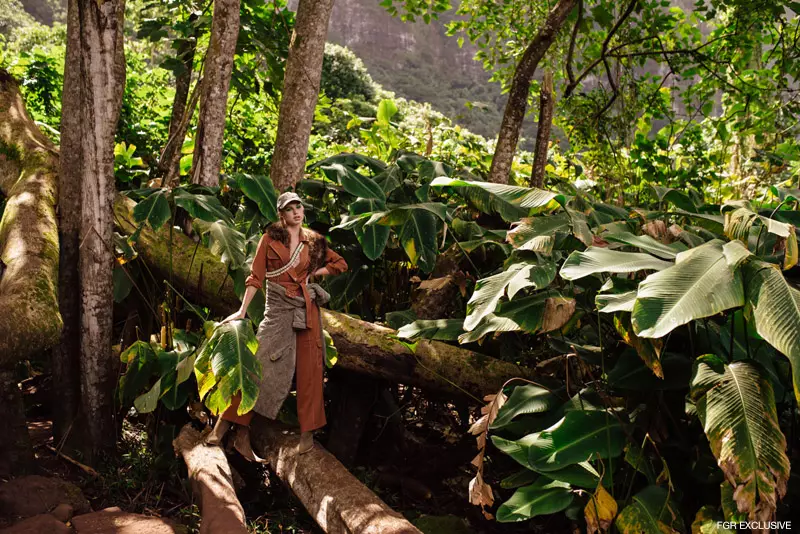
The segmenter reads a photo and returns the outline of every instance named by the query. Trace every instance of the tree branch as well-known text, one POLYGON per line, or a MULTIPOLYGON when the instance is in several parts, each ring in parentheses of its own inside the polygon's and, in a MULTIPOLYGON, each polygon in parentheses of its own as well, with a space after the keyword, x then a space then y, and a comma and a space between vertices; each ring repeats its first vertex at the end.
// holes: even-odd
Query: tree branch
POLYGON ((565 65, 567 77, 569 81, 570 86, 576 85, 572 64, 577 36, 580 26, 583 20, 583 0, 579 0, 577 8, 578 12, 576 21, 574 26, 572 32, 565 65))

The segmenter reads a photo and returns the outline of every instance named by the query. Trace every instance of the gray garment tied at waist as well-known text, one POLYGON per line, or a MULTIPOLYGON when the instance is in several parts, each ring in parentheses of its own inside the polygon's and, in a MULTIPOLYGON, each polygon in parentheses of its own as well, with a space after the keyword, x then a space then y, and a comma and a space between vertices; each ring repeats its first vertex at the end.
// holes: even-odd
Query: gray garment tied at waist
MULTIPOLYGON (((303 296, 290 297, 286 295, 286 289, 277 283, 265 281, 267 300, 264 317, 257 330, 258 347, 256 357, 262 366, 262 377, 259 387, 259 394, 254 410, 263 416, 274 419, 290 390, 293 376, 295 371, 297 354, 296 331, 306 329, 306 308, 303 296)), ((310 299, 316 303, 320 328, 321 346, 325 347, 322 329, 322 318, 318 307, 330 301, 330 296, 319 284, 312 283, 307 285, 310 299)))

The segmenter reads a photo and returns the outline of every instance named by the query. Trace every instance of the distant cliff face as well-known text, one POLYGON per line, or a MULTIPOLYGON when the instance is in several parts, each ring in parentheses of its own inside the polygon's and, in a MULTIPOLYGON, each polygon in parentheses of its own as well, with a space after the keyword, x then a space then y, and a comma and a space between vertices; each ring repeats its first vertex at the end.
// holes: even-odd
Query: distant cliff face
MULTIPOLYGON (((444 24, 449 20, 447 13, 439 21, 406 23, 391 15, 374 0, 336 0, 329 28, 328 40, 348 47, 361 58, 375 81, 402 97, 428 103, 434 108, 476 133, 491 137, 495 136, 499 128, 505 99, 498 84, 488 82, 489 75, 483 69, 480 63, 473 60, 476 49, 467 42, 460 49, 456 38, 446 36, 444 24), (469 110, 464 104, 469 101, 483 104, 482 109, 469 110)), ((296 10, 297 0, 289 0, 289 7, 296 10)))

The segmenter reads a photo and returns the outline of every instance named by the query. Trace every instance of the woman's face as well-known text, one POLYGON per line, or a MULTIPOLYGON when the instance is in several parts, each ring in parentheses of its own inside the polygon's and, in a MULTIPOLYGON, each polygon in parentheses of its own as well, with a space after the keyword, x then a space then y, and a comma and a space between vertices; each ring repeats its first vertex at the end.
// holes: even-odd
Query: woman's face
POLYGON ((304 206, 299 202, 293 202, 285 206, 281 211, 281 218, 283 219, 283 223, 287 226, 297 226, 301 225, 304 219, 304 206))

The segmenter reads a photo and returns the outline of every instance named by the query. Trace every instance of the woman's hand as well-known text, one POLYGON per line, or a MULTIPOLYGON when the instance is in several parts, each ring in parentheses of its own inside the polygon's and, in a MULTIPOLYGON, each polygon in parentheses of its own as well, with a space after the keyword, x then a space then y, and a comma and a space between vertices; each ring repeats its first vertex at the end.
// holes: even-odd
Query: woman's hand
POLYGON ((330 274, 326 267, 323 267, 318 269, 312 274, 316 277, 319 276, 324 276, 330 274))
POLYGON ((222 324, 236 320, 240 320, 245 318, 246 312, 246 311, 241 309, 239 310, 233 314, 225 318, 220 324, 222 324))

